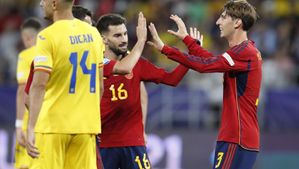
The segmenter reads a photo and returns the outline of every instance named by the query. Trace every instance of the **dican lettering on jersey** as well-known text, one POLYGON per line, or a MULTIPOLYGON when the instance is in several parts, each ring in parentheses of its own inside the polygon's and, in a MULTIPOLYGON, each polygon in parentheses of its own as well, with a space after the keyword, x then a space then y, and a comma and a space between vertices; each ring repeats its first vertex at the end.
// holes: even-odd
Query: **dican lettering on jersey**
POLYGON ((70 42, 72 45, 78 44, 87 43, 93 42, 93 38, 91 34, 84 34, 80 35, 77 35, 69 36, 70 42))

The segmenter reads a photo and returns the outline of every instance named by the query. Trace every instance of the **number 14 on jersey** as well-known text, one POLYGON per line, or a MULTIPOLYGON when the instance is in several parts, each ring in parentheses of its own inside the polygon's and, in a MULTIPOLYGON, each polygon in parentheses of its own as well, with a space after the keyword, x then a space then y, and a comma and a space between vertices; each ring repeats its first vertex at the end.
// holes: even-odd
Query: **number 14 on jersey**
MULTIPOLYGON (((96 63, 92 63, 90 69, 88 69, 86 63, 89 51, 84 51, 83 55, 80 61, 80 66, 82 71, 84 75, 90 75, 90 84, 89 82, 90 89, 90 93, 96 93, 96 69, 97 71, 96 63)), ((72 74, 70 84, 69 93, 74 94, 76 90, 77 73, 78 61, 78 53, 76 52, 74 52, 70 54, 70 56, 69 60, 72 65, 72 74)))

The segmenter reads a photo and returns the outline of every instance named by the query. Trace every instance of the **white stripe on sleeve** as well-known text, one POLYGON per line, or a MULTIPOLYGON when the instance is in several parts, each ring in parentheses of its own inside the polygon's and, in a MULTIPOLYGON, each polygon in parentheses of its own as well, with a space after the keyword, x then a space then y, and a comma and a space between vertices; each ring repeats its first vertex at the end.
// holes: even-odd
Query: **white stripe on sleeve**
POLYGON ((230 55, 226 52, 222 55, 226 60, 227 60, 230 65, 230 66, 234 66, 235 64, 233 60, 230 55))

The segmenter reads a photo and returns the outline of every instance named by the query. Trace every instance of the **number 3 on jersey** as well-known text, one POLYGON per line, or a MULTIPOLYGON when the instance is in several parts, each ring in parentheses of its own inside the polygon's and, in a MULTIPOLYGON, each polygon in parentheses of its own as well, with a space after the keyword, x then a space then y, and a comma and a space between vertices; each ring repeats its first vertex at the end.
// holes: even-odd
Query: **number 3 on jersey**
MULTIPOLYGON (((86 62, 88 54, 89 51, 84 51, 82 58, 80 62, 80 66, 82 70, 83 74, 91 75, 90 76, 90 93, 95 93, 96 91, 96 65, 95 63, 91 64, 91 69, 88 69, 86 65, 86 62)), ((72 72, 71 80, 70 84, 69 93, 73 94, 74 92, 75 94, 76 86, 77 68, 78 53, 76 52, 71 53, 71 54, 69 59, 73 67, 72 72)))
POLYGON ((128 93, 126 89, 122 87, 124 87, 124 85, 122 82, 117 88, 117 89, 116 91, 116 86, 113 84, 111 85, 109 89, 112 93, 112 96, 111 101, 124 100, 128 98, 128 93), (115 92, 117 91, 117 93, 115 92))
POLYGON ((221 164, 223 157, 224 153, 222 152, 218 152, 217 157, 217 163, 215 167, 216 168, 218 168, 221 164))

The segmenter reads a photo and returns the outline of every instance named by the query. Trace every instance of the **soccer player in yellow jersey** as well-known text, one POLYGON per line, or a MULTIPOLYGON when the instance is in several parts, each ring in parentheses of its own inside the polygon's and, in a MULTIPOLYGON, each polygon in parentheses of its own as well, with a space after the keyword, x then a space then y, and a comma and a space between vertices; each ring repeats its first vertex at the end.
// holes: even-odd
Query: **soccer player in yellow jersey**
POLYGON ((45 17, 53 21, 54 23, 39 33, 37 40, 37 54, 34 61, 34 75, 29 95, 29 120, 27 134, 27 153, 34 158, 31 167, 33 169, 96 169, 96 148, 95 135, 101 132, 100 123, 100 83, 102 83, 102 66, 104 46, 100 35, 95 28, 87 23, 74 18, 72 12, 73 0, 42 0, 40 3, 44 11, 45 17))
POLYGON ((27 18, 21 26, 21 35, 23 43, 26 49, 21 52, 18 57, 17 73, 17 77, 18 87, 16 98, 16 121, 15 125, 16 129, 16 140, 17 140, 15 148, 15 168, 21 169, 25 169, 29 167, 30 157, 27 153, 25 147, 25 132, 27 128, 28 118, 28 111, 25 107, 24 102, 24 90, 27 79, 29 72, 31 63, 35 55, 35 51, 36 37, 42 26, 38 20, 34 18, 27 18))

